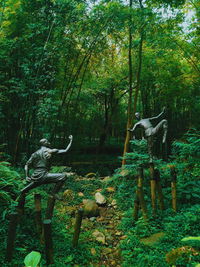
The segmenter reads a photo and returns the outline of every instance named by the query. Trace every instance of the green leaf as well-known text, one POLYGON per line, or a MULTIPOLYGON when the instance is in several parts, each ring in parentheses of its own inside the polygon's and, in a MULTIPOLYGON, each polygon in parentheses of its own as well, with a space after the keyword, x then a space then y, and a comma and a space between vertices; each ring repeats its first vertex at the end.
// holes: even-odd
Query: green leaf
POLYGON ((200 241, 200 236, 196 237, 186 237, 181 240, 181 241, 185 242, 186 241, 200 241))
POLYGON ((73 261, 74 257, 73 255, 70 255, 66 258, 65 263, 69 263, 73 261))
POLYGON ((39 252, 33 251, 27 255, 24 260, 25 266, 28 267, 37 267, 41 259, 41 254, 39 252))

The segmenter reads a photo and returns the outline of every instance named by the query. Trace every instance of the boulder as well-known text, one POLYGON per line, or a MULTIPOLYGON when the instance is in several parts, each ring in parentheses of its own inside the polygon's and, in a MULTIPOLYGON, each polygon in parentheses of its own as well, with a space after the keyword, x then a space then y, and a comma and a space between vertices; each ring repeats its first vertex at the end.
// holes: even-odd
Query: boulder
POLYGON ((95 195, 95 199, 97 204, 100 205, 105 205, 107 201, 106 202, 106 198, 99 192, 98 191, 95 195))
POLYGON ((84 206, 83 204, 83 215, 87 217, 94 217, 99 216, 99 208, 98 206, 94 200, 84 199, 83 202, 84 206))
POLYGON ((98 241, 100 243, 105 244, 106 242, 105 235, 97 230, 95 230, 92 235, 93 235, 94 238, 95 236, 96 241, 98 241))

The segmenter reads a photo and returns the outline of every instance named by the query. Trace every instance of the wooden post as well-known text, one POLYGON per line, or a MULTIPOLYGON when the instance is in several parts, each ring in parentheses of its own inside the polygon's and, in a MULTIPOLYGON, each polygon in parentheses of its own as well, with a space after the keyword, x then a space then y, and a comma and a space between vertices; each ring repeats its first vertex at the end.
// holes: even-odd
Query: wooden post
POLYGON ((8 231, 7 243, 5 259, 6 261, 11 262, 12 260, 13 253, 14 249, 14 246, 16 235, 17 226, 19 221, 19 213, 17 212, 12 212, 14 213, 10 214, 10 221, 8 231))
POLYGON ((136 190, 135 198, 134 203, 134 209, 133 216, 135 221, 139 220, 138 219, 139 205, 138 190, 136 190))
POLYGON ((55 202, 55 196, 50 195, 48 199, 46 214, 45 218, 48 219, 52 219, 53 213, 55 202))
POLYGON ((143 217, 146 221, 148 218, 147 209, 146 204, 144 199, 143 184, 143 177, 144 177, 143 173, 143 169, 141 166, 139 169, 138 183, 137 186, 137 194, 139 199, 139 203, 142 211, 143 217))
POLYGON ((151 197, 152 209, 153 217, 156 213, 156 184, 155 177, 154 168, 154 164, 152 163, 150 163, 150 179, 151 193, 151 197))
POLYGON ((155 169, 155 171, 154 175, 155 173, 156 187, 158 195, 159 205, 161 210, 164 210, 164 199, 162 191, 162 188, 160 180, 160 173, 158 169, 155 169))
POLYGON ((23 215, 24 213, 24 208, 25 202, 26 194, 22 193, 19 198, 17 208, 17 212, 20 214, 18 215, 23 215))
POLYGON ((43 243, 42 241, 43 237, 42 238, 43 232, 42 216, 41 207, 41 196, 40 194, 36 194, 34 195, 35 209, 35 215, 36 227, 38 234, 40 238, 40 242, 43 243))
POLYGON ((52 264, 54 263, 53 258, 53 246, 52 237, 51 220, 49 219, 47 219, 43 221, 44 231, 45 250, 46 258, 46 263, 47 265, 52 264))
POLYGON ((176 184, 177 176, 176 171, 174 166, 170 166, 171 178, 171 184, 172 200, 172 207, 175 212, 177 211, 177 195, 176 184))
POLYGON ((81 226, 83 214, 83 209, 79 209, 77 213, 76 218, 74 229, 74 234, 72 244, 73 247, 77 247, 78 243, 78 241, 80 233, 81 226))

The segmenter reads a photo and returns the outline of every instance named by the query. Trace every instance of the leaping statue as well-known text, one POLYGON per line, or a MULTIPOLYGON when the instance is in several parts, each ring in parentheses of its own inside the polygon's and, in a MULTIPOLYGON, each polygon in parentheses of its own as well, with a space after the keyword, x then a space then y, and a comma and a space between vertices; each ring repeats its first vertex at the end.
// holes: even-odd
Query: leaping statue
POLYGON ((161 118, 161 116, 165 113, 166 109, 165 107, 164 107, 162 112, 158 115, 154 117, 142 119, 139 112, 135 113, 135 116, 138 121, 133 127, 132 129, 127 129, 132 132, 133 132, 137 129, 135 128, 143 128, 145 133, 145 137, 147 138, 148 149, 148 153, 150 158, 150 162, 153 162, 153 141, 154 137, 158 132, 160 129, 164 129, 163 130, 162 144, 166 142, 167 131, 168 127, 168 123, 166 119, 161 120, 155 127, 153 127, 152 122, 157 120, 161 118))
POLYGON ((72 143, 73 137, 74 136, 70 135, 69 138, 70 141, 66 149, 55 149, 50 148, 50 144, 48 140, 46 139, 41 139, 40 142, 41 148, 32 154, 30 158, 25 165, 26 181, 30 183, 22 189, 21 192, 23 194, 27 193, 28 191, 41 185, 46 184, 54 183, 56 184, 52 192, 52 194, 56 194, 60 190, 64 183, 66 179, 69 175, 66 173, 49 173, 49 172, 51 165, 51 158, 53 154, 62 154, 67 152, 70 148, 72 143), (30 167, 34 170, 32 175, 30 177, 29 173, 30 167))

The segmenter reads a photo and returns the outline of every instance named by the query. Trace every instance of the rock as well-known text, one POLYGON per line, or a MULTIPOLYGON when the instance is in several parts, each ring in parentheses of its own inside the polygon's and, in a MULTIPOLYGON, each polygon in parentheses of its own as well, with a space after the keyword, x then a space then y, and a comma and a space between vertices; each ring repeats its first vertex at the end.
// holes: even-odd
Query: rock
POLYGON ((87 178, 92 178, 96 177, 96 173, 89 173, 84 176, 87 178))
POLYGON ((106 188, 107 192, 113 193, 114 191, 115 193, 115 188, 113 187, 108 187, 106 188))
POLYGON ((68 189, 64 191, 63 194, 63 198, 65 201, 69 201, 73 200, 74 196, 74 192, 72 190, 68 189))
POLYGON ((145 245, 150 246, 151 246, 155 244, 159 241, 159 239, 163 237, 165 234, 164 232, 161 232, 153 234, 152 235, 146 238, 139 239, 141 240, 139 241, 145 245))
POLYGON ((92 221, 92 222, 96 220, 96 217, 92 217, 91 216, 90 221, 92 221))
POLYGON ((110 205, 114 207, 116 210, 117 207, 117 203, 116 199, 113 199, 110 205))
POLYGON ((99 216, 99 208, 95 201, 93 200, 91 200, 87 199, 89 200, 84 199, 83 201, 84 207, 83 205, 84 214, 83 212, 84 216, 90 217, 94 217, 99 216))
POLYGON ((113 178, 109 176, 105 176, 107 177, 103 177, 102 182, 107 182, 111 180, 113 178))
POLYGON ((117 236, 121 236, 122 234, 122 232, 120 231, 118 231, 114 234, 117 236))
POLYGON ((106 202, 106 198, 99 192, 98 191, 95 195, 95 199, 97 204, 100 205, 105 205, 107 201, 106 202))
POLYGON ((90 250, 92 255, 94 255, 92 256, 96 255, 96 252, 95 248, 91 248, 91 250, 90 250))
POLYGON ((105 244, 106 243, 105 236, 105 235, 97 230, 95 230, 92 234, 94 238, 95 236, 96 241, 98 241, 100 243, 105 244))
POLYGON ((102 254, 107 255, 107 254, 111 254, 112 252, 112 248, 107 247, 102 249, 102 254))

